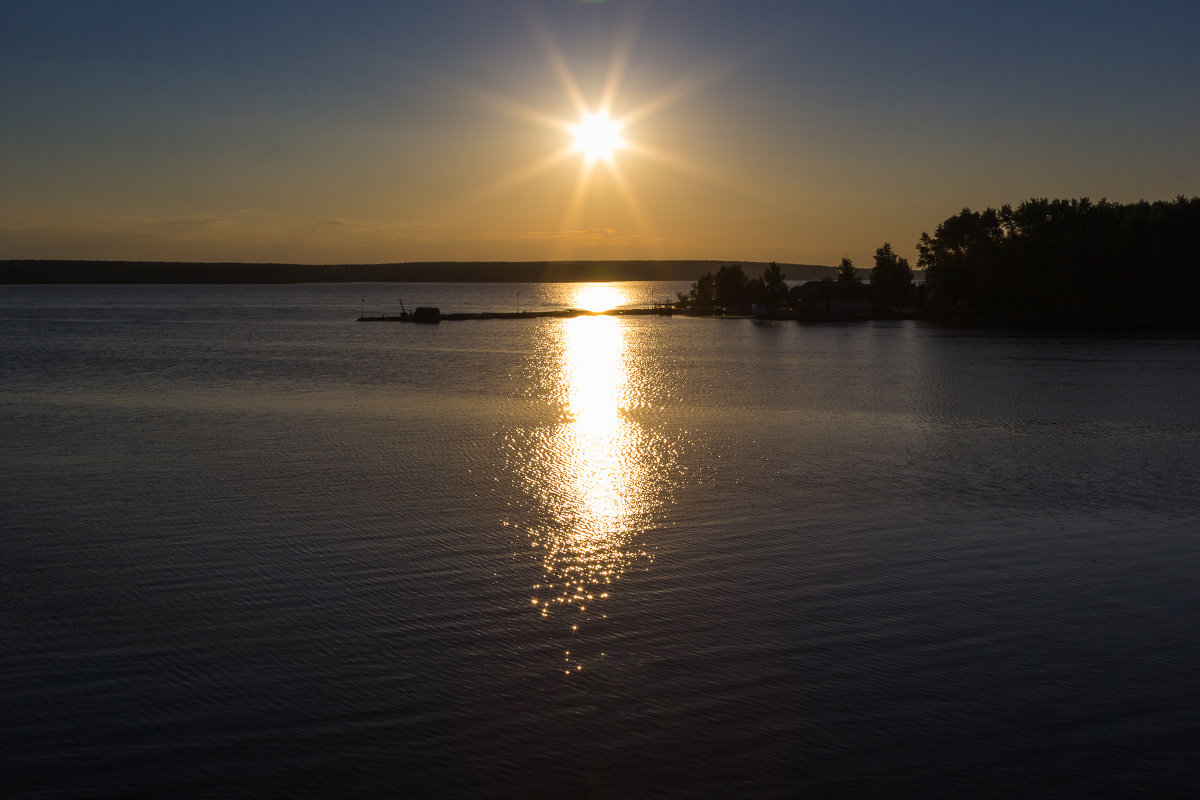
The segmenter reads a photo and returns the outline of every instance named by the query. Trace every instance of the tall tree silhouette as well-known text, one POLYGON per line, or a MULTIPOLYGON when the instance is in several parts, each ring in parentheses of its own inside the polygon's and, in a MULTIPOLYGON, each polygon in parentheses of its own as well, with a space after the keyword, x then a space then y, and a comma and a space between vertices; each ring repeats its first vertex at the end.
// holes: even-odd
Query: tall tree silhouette
POLYGON ((744 306, 748 299, 748 288, 749 280, 740 265, 735 264, 721 267, 715 275, 715 300, 716 304, 730 309, 744 306))
POLYGON ((912 271, 906 258, 897 256, 889 243, 885 243, 875 251, 874 258, 875 265, 871 272, 871 289, 873 305, 880 308, 903 308, 909 305, 912 293, 912 271))
POLYGON ((768 310, 775 311, 786 307, 788 303, 788 288, 786 282, 786 277, 776 262, 772 261, 764 270, 761 279, 764 295, 763 300, 768 310))

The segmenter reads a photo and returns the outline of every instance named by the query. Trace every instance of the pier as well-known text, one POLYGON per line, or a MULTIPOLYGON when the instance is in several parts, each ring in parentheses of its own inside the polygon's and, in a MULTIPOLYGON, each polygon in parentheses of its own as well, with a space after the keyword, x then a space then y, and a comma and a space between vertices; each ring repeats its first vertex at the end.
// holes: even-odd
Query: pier
POLYGON ((362 322, 428 322, 499 319, 526 319, 549 318, 566 319, 587 316, 672 316, 680 311, 669 305, 657 305, 650 307, 626 308, 617 308, 599 311, 592 311, 584 309, 566 309, 539 311, 456 313, 444 314, 433 308, 431 313, 420 315, 416 312, 412 313, 373 315, 362 315, 356 320, 362 322))

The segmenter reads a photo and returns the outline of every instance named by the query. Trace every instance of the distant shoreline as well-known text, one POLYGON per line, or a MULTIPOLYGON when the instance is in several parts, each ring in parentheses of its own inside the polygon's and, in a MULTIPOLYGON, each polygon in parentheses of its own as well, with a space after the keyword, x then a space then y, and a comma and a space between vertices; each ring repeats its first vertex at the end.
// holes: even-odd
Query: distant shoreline
MULTIPOLYGON (((726 263, 754 267, 767 262, 711 260, 562 261, 486 262, 411 262, 378 264, 313 265, 272 263, 62 260, 0 260, 0 284, 279 284, 369 282, 389 283, 424 282, 526 283, 632 281, 694 281, 697 276, 726 263)), ((827 265, 779 264, 791 281, 818 280, 836 275, 836 268, 827 265)))

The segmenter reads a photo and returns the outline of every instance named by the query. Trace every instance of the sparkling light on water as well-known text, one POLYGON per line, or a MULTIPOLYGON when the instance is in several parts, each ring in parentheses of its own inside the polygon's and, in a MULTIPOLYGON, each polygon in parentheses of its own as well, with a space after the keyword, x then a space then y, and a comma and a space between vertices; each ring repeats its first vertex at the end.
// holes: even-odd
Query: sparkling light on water
MULTIPOLYGON (((635 561, 651 558, 642 535, 667 496, 661 470, 665 448, 652 432, 630 416, 640 405, 637 359, 629 353, 625 320, 601 316, 563 320, 549 349, 557 356, 543 367, 552 373, 541 389, 559 411, 558 422, 529 434, 528 459, 518 467, 528 492, 536 499, 541 523, 529 527, 533 545, 542 551, 543 574, 530 601, 544 617, 567 610, 580 614, 570 627, 577 631, 579 621, 600 614, 595 607, 608 597, 612 587, 635 561)), ((624 300, 620 293, 607 287, 603 297, 581 288, 580 304, 603 299, 609 308, 624 300)))

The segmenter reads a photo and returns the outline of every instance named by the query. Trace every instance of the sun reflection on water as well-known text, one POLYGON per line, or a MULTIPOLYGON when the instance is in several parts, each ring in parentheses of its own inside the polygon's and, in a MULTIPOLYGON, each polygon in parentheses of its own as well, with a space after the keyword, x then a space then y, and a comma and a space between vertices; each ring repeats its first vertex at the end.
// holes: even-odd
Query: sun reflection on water
MULTIPOLYGON (((559 413, 555 423, 522 433, 513 444, 517 463, 511 465, 536 503, 534 522, 525 526, 542 560, 542 575, 529 602, 544 618, 570 611, 569 626, 573 632, 586 620, 604 617, 603 608, 615 583, 635 562, 652 560, 644 535, 667 498, 664 468, 670 461, 669 450, 654 432, 634 418, 644 402, 637 387, 643 383, 642 366, 629 351, 627 320, 605 316, 587 316, 563 320, 553 327, 554 334, 535 369, 550 372, 538 391, 559 413)), ((584 290, 607 289, 609 308, 625 299, 618 289, 590 286, 584 290)), ((600 295, 581 292, 578 300, 599 299, 600 295)))
POLYGON ((635 452, 635 433, 622 414, 631 401, 628 391, 628 376, 623 363, 623 334, 619 320, 609 317, 583 317, 566 321, 563 327, 562 402, 564 417, 547 435, 536 463, 541 494, 556 525, 538 535, 538 545, 544 549, 545 581, 539 586, 543 616, 549 613, 552 603, 577 606, 584 611, 599 587, 609 586, 618 576, 624 563, 640 554, 629 551, 630 522, 634 511, 641 506, 643 482, 635 452))

